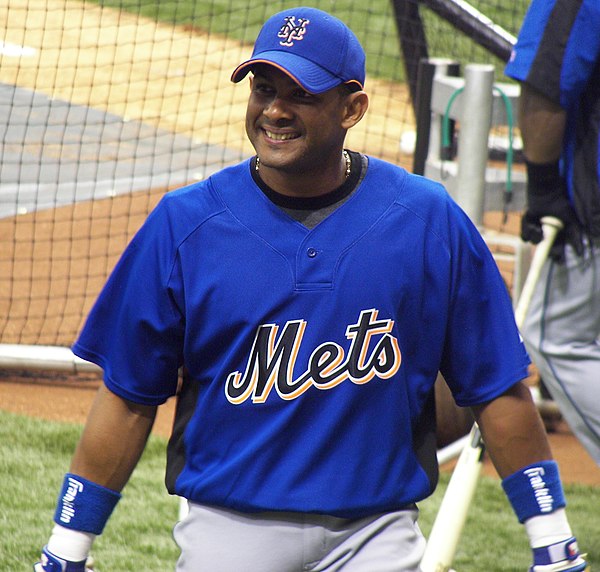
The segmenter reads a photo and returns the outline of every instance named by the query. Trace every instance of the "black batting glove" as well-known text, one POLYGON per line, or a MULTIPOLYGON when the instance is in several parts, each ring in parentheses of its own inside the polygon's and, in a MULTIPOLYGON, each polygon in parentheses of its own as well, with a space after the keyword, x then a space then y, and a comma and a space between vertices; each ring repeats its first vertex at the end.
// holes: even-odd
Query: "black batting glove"
POLYGON ((543 238, 543 232, 541 222, 541 218, 545 216, 552 216, 561 220, 565 226, 557 235, 549 254, 552 259, 559 263, 564 262, 564 249, 566 244, 570 244, 578 256, 583 256, 583 230, 568 199, 566 183, 560 174, 558 161, 550 163, 540 164, 526 162, 527 172, 527 209, 521 220, 521 237, 523 241, 538 244, 543 238))

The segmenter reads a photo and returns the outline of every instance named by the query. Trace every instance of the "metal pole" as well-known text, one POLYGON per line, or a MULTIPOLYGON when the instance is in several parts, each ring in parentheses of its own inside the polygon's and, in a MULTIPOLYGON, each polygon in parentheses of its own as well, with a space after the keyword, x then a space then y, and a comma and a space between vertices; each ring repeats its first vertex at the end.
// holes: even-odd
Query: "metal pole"
POLYGON ((417 0, 392 0, 397 32, 403 57, 407 81, 414 110, 416 115, 417 103, 417 98, 418 68, 420 60, 428 57, 427 41, 424 26, 419 11, 419 6, 417 0))
POLYGON ((439 130, 437 130, 438 139, 432 137, 432 117, 431 104, 433 81, 436 75, 458 76, 460 72, 460 63, 449 59, 432 58, 420 60, 419 65, 418 80, 416 90, 416 102, 415 106, 416 124, 416 141, 413 162, 413 174, 424 175, 426 162, 431 144, 436 145, 434 155, 439 158, 440 143, 439 130))
POLYGON ((513 46, 516 42, 516 38, 468 3, 461 0, 420 0, 420 2, 429 8, 474 41, 505 62, 508 61, 513 46))
POLYGON ((0 344, 0 369, 14 370, 18 369, 29 370, 45 370, 63 372, 75 374, 85 372, 98 372, 103 371, 97 365, 75 356, 69 348, 65 347, 10 344, 0 344))
POLYGON ((486 170, 488 158, 488 140, 491 123, 493 96, 494 66, 484 64, 470 64, 465 67, 464 80, 464 90, 460 97, 461 109, 459 114, 460 120, 460 129, 458 145, 458 168, 455 198, 477 227, 482 227, 483 223, 486 170))

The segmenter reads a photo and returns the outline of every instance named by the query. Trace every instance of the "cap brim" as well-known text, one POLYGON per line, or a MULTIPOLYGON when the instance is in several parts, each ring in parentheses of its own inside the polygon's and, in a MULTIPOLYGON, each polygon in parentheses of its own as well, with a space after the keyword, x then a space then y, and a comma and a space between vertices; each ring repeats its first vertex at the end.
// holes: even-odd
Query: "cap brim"
MULTIPOLYGON (((258 56, 240 64, 234 71, 231 77, 231 81, 236 83, 242 80, 256 64, 262 64, 272 65, 283 72, 301 86, 308 92, 316 94, 324 92, 345 82, 338 77, 332 74, 320 66, 306 59, 290 53, 278 51, 267 51, 262 53, 258 56)), ((360 82, 355 82, 360 85, 360 82)))

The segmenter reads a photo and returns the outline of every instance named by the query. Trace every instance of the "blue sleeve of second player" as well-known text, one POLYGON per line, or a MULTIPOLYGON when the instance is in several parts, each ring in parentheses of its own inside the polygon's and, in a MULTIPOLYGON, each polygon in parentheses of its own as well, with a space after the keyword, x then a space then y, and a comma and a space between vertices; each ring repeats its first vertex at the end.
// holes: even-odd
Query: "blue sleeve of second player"
POLYGON ((594 67, 600 52, 600 35, 597 30, 600 19, 600 4, 595 0, 583 0, 576 13, 572 15, 572 21, 568 20, 560 0, 533 0, 524 19, 517 41, 505 70, 506 75, 519 81, 526 82, 548 96, 567 110, 576 104, 582 92, 586 87, 594 71, 594 67), (538 53, 543 45, 543 57, 538 57, 538 53), (543 69, 542 74, 536 68, 543 69))
POLYGON ((526 80, 536 55, 543 36, 546 24, 554 7, 555 1, 543 0, 539 1, 533 0, 530 5, 525 15, 521 29, 515 46, 512 51, 511 56, 505 70, 506 75, 520 81, 526 80))

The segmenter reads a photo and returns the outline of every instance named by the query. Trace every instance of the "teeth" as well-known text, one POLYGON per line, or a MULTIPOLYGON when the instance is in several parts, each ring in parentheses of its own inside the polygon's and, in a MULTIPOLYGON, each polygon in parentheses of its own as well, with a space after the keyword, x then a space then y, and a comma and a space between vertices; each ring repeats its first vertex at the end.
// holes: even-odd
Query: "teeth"
POLYGON ((283 141, 288 140, 295 138, 296 138, 296 134, 291 133, 279 134, 274 133, 267 130, 265 130, 266 135, 271 139, 279 141, 283 141))

